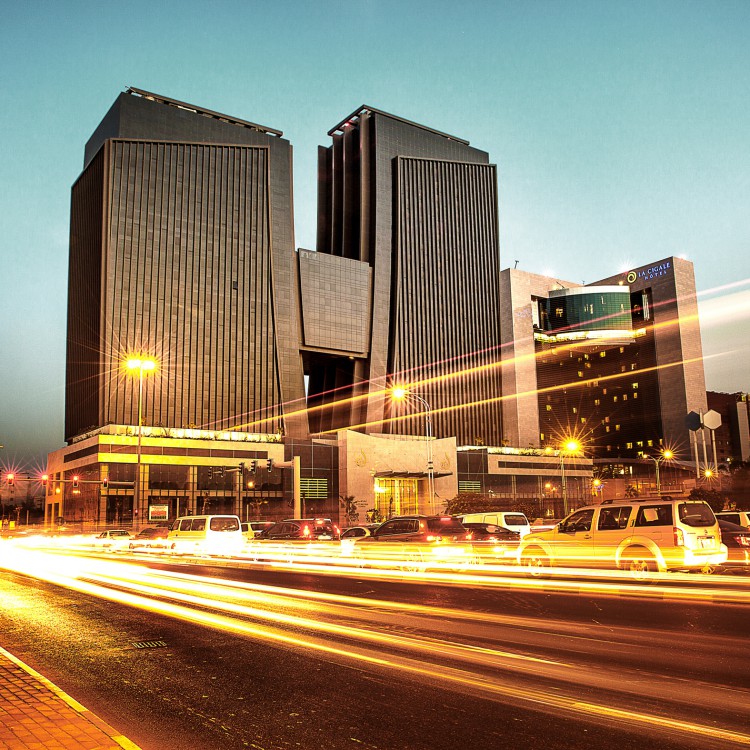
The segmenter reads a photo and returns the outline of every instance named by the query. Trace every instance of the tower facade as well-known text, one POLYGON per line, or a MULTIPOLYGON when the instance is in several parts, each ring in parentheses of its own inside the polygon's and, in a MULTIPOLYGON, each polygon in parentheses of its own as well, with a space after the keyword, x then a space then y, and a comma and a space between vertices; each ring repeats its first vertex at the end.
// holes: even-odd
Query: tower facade
POLYGON ((365 354, 350 353, 344 358, 325 352, 306 352, 309 385, 310 423, 312 432, 355 426, 370 432, 424 435, 419 405, 392 405, 387 393, 391 385, 404 385, 429 403, 436 437, 456 436, 458 444, 499 444, 501 431, 499 352, 499 262, 496 169, 486 154, 462 140, 363 105, 329 132, 334 142, 319 152, 319 191, 318 252, 360 262, 372 269, 371 310, 367 328, 368 344, 365 354))
POLYGON ((137 424, 137 390, 124 374, 122 362, 134 353, 154 356, 160 364, 143 401, 143 424, 210 429, 239 428, 249 432, 306 434, 305 416, 286 417, 284 404, 303 415, 304 389, 299 350, 291 186, 292 180, 291 147, 281 132, 133 88, 120 95, 85 147, 84 170, 72 189, 68 316, 65 439, 107 424, 137 424))

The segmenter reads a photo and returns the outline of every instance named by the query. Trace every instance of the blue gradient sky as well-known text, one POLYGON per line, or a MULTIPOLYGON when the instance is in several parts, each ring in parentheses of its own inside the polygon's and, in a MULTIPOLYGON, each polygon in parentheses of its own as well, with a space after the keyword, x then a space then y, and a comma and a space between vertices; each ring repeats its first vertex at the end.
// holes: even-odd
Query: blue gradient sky
POLYGON ((701 306, 707 385, 712 390, 750 390, 750 225, 750 2, 637 2, 408 2, 343 0, 334 2, 93 2, 0 2, 1 137, 0 184, 0 444, 0 464, 32 464, 63 444, 64 368, 70 187, 81 171, 84 144, 120 91, 132 85, 282 130, 294 146, 296 246, 315 248, 317 146, 328 144, 327 130, 363 103, 456 135, 489 152, 499 172, 501 265, 588 282, 674 254, 694 261, 701 306))

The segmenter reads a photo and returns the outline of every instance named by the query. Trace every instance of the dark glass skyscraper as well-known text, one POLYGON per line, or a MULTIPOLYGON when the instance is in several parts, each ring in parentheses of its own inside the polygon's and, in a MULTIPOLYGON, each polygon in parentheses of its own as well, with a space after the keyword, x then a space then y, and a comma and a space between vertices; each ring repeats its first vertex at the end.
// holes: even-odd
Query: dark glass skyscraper
POLYGON ((414 404, 394 407, 383 391, 393 383, 414 384, 414 392, 427 400, 432 408, 435 433, 438 437, 456 436, 459 443, 499 444, 501 437, 499 351, 499 264, 496 169, 485 152, 471 147, 468 142, 363 105, 329 132, 334 144, 320 149, 318 252, 361 262, 372 269, 371 315, 368 324, 368 350, 364 355, 343 357, 328 353, 307 353, 310 405, 319 406, 339 401, 338 408, 320 409, 309 414, 313 432, 359 424, 371 432, 424 434, 414 404), (346 396, 355 397, 342 409, 340 400, 346 396))
POLYGON ((305 417, 285 419, 283 404, 298 400, 295 409, 303 407, 304 391, 298 340, 291 185, 291 147, 281 132, 133 88, 120 95, 86 146, 84 170, 72 189, 67 352, 66 439, 107 423, 137 424, 136 390, 125 380, 122 363, 131 352, 153 354, 161 363, 144 402, 143 424, 217 429, 241 426, 247 431, 307 434, 305 417))

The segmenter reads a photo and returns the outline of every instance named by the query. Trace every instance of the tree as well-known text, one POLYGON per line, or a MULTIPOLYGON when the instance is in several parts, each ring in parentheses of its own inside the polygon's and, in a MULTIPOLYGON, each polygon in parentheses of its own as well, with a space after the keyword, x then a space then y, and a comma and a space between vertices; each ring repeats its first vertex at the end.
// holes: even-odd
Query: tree
POLYGON ((358 509, 355 500, 355 496, 348 495, 350 496, 340 496, 340 501, 343 508, 345 517, 350 524, 355 523, 358 519, 358 509))
POLYGON ((729 496, 718 490, 710 490, 703 488, 695 488, 690 492, 689 499, 703 501, 710 505, 713 511, 716 512, 723 510, 725 506, 729 501, 729 496))
POLYGON ((637 487, 633 485, 628 485, 625 490, 625 498, 635 498, 639 497, 640 493, 637 487))

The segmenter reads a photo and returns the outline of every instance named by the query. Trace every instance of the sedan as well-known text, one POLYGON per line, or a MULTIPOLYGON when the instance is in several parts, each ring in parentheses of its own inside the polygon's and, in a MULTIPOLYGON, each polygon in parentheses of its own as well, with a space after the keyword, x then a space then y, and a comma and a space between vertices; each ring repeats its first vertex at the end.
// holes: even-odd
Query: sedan
POLYGON ((132 537, 129 531, 122 529, 113 529, 101 532, 98 536, 94 538, 94 546, 103 548, 112 551, 126 548, 129 542, 132 537))
POLYGON ((148 549, 155 548, 167 549, 167 536, 170 528, 166 527, 148 527, 141 530, 136 537, 130 539, 128 546, 130 550, 142 548, 148 549))
POLYGON ((463 569, 476 562, 476 555, 473 550, 468 532, 458 520, 450 516, 435 516, 415 515, 390 518, 367 536, 355 540, 353 555, 360 563, 380 567, 393 567, 408 571, 424 571, 428 569, 463 569))
POLYGON ((718 522, 721 532, 721 541, 727 547, 728 555, 726 562, 720 567, 724 570, 750 570, 750 530, 744 527, 719 518, 718 522))
POLYGON ((463 523, 464 528, 469 531, 473 550, 481 562, 489 563, 515 562, 521 537, 520 533, 497 525, 486 523, 463 523))

